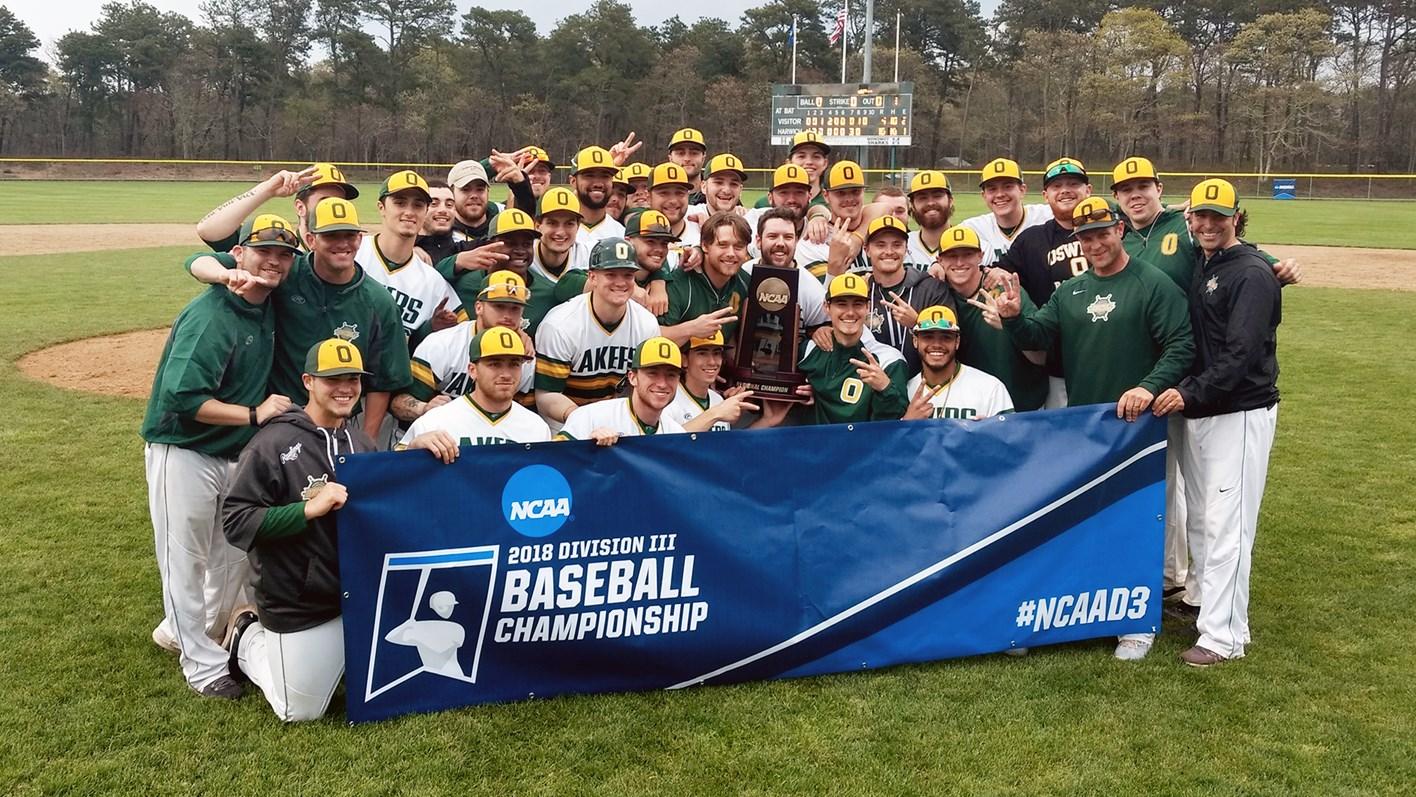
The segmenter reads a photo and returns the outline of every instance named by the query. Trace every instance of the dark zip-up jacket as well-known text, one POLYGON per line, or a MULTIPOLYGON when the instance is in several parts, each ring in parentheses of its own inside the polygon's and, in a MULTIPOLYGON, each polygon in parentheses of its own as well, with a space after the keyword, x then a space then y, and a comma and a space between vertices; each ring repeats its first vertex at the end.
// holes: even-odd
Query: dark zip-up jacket
POLYGON ((1190 374, 1176 386, 1185 402, 1184 415, 1192 419, 1271 406, 1279 400, 1277 381, 1276 330, 1281 321, 1281 289, 1270 264, 1256 247, 1241 242, 1212 256, 1206 263, 1202 251, 1190 285, 1190 312, 1196 343, 1196 358, 1190 374))
POLYGON ((264 627, 281 634, 309 629, 341 615, 336 521, 331 513, 308 522, 304 516, 305 503, 335 478, 335 463, 339 455, 377 450, 364 431, 346 422, 337 429, 318 428, 302 407, 295 407, 268 421, 241 453, 232 486, 222 505, 224 534, 232 545, 248 552, 256 577, 255 587, 258 615, 264 627))

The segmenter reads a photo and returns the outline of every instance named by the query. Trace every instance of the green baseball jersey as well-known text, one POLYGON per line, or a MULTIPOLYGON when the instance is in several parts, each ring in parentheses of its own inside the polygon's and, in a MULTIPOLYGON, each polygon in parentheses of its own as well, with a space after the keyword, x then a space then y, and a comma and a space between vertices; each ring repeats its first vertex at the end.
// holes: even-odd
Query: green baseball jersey
POLYGON ((873 340, 864 341, 848 346, 836 340, 831 351, 825 351, 809 343, 799 365, 800 371, 806 375, 814 393, 814 404, 806 410, 811 414, 805 420, 819 424, 848 423, 875 420, 893 420, 901 418, 908 405, 907 387, 909 376, 903 355, 891 347, 873 340), (886 390, 878 392, 858 378, 857 369, 849 360, 866 361, 865 353, 868 349, 889 376, 890 383, 886 390))
POLYGON ((216 456, 234 458, 257 430, 254 426, 217 426, 196 421, 195 413, 208 399, 249 407, 263 402, 275 352, 275 314, 269 303, 251 304, 220 286, 211 286, 188 304, 175 320, 159 361, 140 434, 147 442, 173 445, 216 456))
MULTIPOLYGON (((969 298, 951 290, 954 296, 961 336, 957 357, 960 362, 996 377, 1004 384, 1012 398, 1017 411, 1030 411, 1043 407, 1048 390, 1046 367, 1034 363, 1025 356, 1007 331, 993 328, 984 321, 982 311, 967 303, 969 298)), ((1036 307, 1024 291, 1021 295, 1023 315, 1035 313, 1036 307)), ((981 290, 974 298, 982 301, 985 292, 981 290)))
MULTIPOLYGON (((533 336, 547 313, 553 308, 581 294, 588 279, 588 270, 566 267, 555 283, 540 278, 533 271, 529 271, 524 276, 529 294, 523 317, 527 333, 533 336)), ((436 268, 452 285, 466 307, 472 308, 480 292, 485 286, 489 272, 482 270, 455 271, 454 256, 444 259, 436 268)))
MULTIPOLYGON (((718 289, 703 271, 685 271, 680 269, 672 272, 667 283, 669 306, 666 312, 657 319, 661 327, 677 325, 725 307, 731 308, 735 314, 739 313, 748 290, 748 275, 740 270, 729 279, 722 289, 718 289)), ((721 326, 723 338, 730 345, 735 341, 738 322, 735 318, 721 326)))
POLYGON ((1059 341, 1070 406, 1114 402, 1126 391, 1138 385, 1156 394, 1179 383, 1194 359, 1194 344, 1186 298, 1164 273, 1143 261, 1132 259, 1121 272, 1103 278, 1089 270, 1062 283, 1038 311, 1004 321, 1015 343, 1024 349, 1042 350, 1059 341))
MULTIPOLYGON (((365 380, 365 390, 372 392, 399 392, 412 383, 407 338, 396 303, 385 288, 365 275, 363 269, 356 264, 353 280, 341 285, 329 284, 315 273, 310 252, 302 252, 296 257, 286 278, 272 295, 277 330, 274 360, 269 381, 270 392, 287 396, 296 404, 304 405, 309 400, 301 379, 307 352, 318 342, 334 337, 353 343, 360 351, 366 368, 372 375, 365 380)), ((186 260, 187 270, 198 257, 211 256, 227 268, 235 268, 235 258, 226 253, 201 253, 186 260)))

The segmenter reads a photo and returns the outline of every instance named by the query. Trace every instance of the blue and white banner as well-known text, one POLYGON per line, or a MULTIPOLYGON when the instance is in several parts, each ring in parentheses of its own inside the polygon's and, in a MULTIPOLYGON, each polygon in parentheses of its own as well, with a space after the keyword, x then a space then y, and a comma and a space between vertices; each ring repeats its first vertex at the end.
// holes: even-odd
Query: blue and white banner
POLYGON ((899 422, 626 439, 610 449, 577 442, 469 448, 450 466, 421 451, 349 456, 337 468, 351 498, 339 516, 349 719, 358 722, 475 704, 563 694, 670 688, 874 668, 1158 629, 1160 622, 1166 423, 1147 416, 1131 425, 1115 419, 1114 408, 1095 406, 969 421, 899 422))

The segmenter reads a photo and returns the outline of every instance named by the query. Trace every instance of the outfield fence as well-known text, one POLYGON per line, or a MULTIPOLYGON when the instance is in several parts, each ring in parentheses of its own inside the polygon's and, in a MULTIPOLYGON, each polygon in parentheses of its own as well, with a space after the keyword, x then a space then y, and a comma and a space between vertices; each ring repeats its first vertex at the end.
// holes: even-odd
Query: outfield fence
MULTIPOLYGON (((0 157, 0 179, 230 181, 255 182, 279 168, 303 168, 309 161, 191 159, 0 157)), ((1293 180, 1296 198, 1416 200, 1416 174, 1363 174, 1316 172, 1209 172, 1162 172, 1167 194, 1185 193, 1196 183, 1211 176, 1231 180, 1245 198, 1268 198, 1273 196, 1274 180, 1293 180)), ((430 177, 451 168, 452 162, 335 162, 356 182, 380 182, 391 170, 414 169, 430 177)), ((864 169, 872 186, 894 185, 905 187, 918 168, 864 169)), ((956 191, 975 191, 979 172, 975 169, 943 169, 956 191)), ((747 190, 765 191, 770 186, 771 168, 748 168, 747 190)), ((1040 190, 1041 170, 1023 170, 1033 190, 1040 190)), ((1109 169, 1092 173, 1098 187, 1110 188, 1109 169)), ((557 166, 557 182, 568 181, 569 166, 557 166)))

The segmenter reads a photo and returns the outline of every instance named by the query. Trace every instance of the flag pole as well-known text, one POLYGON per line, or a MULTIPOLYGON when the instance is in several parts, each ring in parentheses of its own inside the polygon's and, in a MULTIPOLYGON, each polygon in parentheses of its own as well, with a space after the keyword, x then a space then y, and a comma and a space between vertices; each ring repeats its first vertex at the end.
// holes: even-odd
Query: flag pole
POLYGON ((894 55, 894 82, 899 83, 899 68, 900 36, 901 20, 902 12, 897 10, 897 22, 895 38, 894 55))
POLYGON ((797 24, 797 18, 794 14, 792 18, 791 42, 792 46, 791 59, 791 84, 796 85, 797 61, 797 37, 798 33, 797 24))
POLYGON ((849 0, 844 0, 842 13, 845 19, 842 29, 842 52, 841 75, 840 81, 843 85, 846 81, 846 77, 849 31, 849 0))

